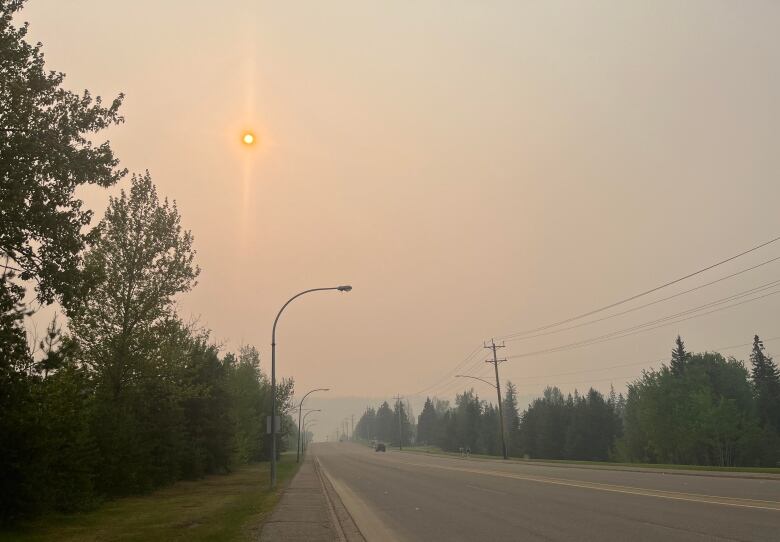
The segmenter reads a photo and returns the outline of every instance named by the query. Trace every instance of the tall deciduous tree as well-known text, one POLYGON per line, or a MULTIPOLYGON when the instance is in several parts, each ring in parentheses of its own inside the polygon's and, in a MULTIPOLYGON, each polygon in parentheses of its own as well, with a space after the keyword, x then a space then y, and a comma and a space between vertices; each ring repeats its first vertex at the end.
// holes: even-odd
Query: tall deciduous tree
POLYGON ((86 266, 99 278, 90 293, 70 310, 71 327, 84 353, 84 360, 99 376, 116 397, 124 384, 141 374, 141 364, 149 347, 154 328, 172 315, 175 295, 190 290, 200 270, 193 262, 195 253, 192 247, 193 238, 190 232, 182 229, 176 205, 159 199, 150 174, 133 177, 129 194, 123 190, 118 198, 112 198, 101 225, 101 234, 85 257, 86 266))

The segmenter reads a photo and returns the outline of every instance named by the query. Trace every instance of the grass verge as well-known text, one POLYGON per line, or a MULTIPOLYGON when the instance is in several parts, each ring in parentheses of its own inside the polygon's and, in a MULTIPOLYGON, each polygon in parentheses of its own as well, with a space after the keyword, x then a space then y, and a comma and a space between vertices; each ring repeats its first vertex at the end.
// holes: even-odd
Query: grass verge
POLYGON ((145 496, 124 498, 106 502, 96 510, 87 513, 67 515, 55 514, 19 526, 16 530, 0 532, 0 542, 78 541, 83 542, 139 541, 148 542, 185 540, 190 541, 233 541, 250 540, 256 537, 263 522, 273 509, 286 485, 298 469, 294 457, 284 454, 278 466, 278 488, 272 491, 269 487, 269 462, 243 467, 230 474, 209 476, 201 480, 180 482, 145 496))
MULTIPOLYGON (((608 468, 612 467, 629 468, 643 468, 667 470, 683 470, 717 472, 773 474, 780 475, 780 468, 766 467, 725 467, 698 465, 657 464, 639 463, 611 462, 572 460, 527 459, 510 457, 509 460, 524 463, 572 465, 595 468, 608 468)), ((455 457, 461 457, 461 453, 453 452, 446 452, 435 446, 417 446, 415 447, 405 447, 403 451, 415 453, 423 453, 455 457)), ((471 454, 472 458, 489 459, 500 459, 500 456, 481 454, 471 454)))

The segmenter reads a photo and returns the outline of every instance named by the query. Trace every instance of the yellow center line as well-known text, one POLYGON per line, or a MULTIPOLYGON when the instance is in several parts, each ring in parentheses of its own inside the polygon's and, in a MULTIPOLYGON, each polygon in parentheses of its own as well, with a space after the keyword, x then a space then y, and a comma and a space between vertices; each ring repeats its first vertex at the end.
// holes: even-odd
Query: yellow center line
POLYGON ((398 462, 406 465, 419 467, 462 472, 512 479, 610 492, 636 495, 709 504, 747 508, 780 511, 780 501, 762 500, 688 493, 617 485, 568 479, 519 474, 510 472, 420 463, 398 462))

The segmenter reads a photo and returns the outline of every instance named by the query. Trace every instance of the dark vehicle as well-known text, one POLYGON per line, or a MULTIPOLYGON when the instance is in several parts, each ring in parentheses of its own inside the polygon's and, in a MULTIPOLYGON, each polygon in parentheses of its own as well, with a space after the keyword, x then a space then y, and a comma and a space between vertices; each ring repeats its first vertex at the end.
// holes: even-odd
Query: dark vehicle
POLYGON ((376 452, 386 452, 386 447, 384 443, 377 443, 375 449, 376 452))

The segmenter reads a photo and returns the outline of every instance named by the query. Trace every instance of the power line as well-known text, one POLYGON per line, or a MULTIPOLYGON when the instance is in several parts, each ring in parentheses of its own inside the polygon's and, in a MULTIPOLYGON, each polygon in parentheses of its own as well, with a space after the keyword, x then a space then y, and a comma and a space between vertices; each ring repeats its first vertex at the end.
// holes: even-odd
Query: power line
MULTIPOLYGON (((455 379, 451 378, 441 383, 443 384, 441 387, 434 395, 445 395, 451 392, 459 387, 459 382, 455 379)), ((471 363, 461 370, 465 374, 469 374, 477 368, 482 366, 482 362, 481 358, 477 357, 471 363)))
POLYGON ((780 236, 774 238, 735 255, 683 276, 639 293, 593 310, 552 323, 532 329, 509 334, 502 337, 525 335, 541 331, 562 325, 603 311, 631 301, 683 281, 687 279, 705 272, 776 242, 780 240, 780 236))
MULTIPOLYGON (((617 368, 631 367, 665 362, 668 358, 656 358, 658 359, 616 365, 605 367, 589 369, 544 375, 540 375, 522 378, 518 378, 519 381, 536 380, 561 376, 567 376, 593 372, 597 372, 617 368)), ((754 343, 750 342, 713 348, 712 351, 717 352, 750 346, 754 343)), ((780 340, 780 336, 776 336, 761 340, 765 343, 774 342, 772 341, 780 340)))
POLYGON ((774 258, 707 283, 651 302, 600 318, 571 326, 531 335, 518 336, 515 334, 502 337, 500 338, 510 341, 526 340, 539 337, 555 334, 589 325, 614 318, 620 316, 687 294, 745 273, 776 261, 780 260, 780 256, 774 258))
MULTIPOLYGON (((780 260, 780 256, 765 261, 707 283, 643 305, 601 318, 561 329, 529 336, 525 335, 552 328, 608 309, 649 294, 687 279, 745 255, 780 240, 780 236, 777 237, 743 252, 677 279, 611 304, 568 319, 530 330, 505 335, 499 338, 509 340, 523 340, 550 335, 603 321, 627 314, 631 312, 669 300, 723 281, 780 260)), ((476 347, 469 355, 434 383, 416 392, 411 396, 417 396, 438 388, 439 394, 452 387, 447 381, 454 374, 459 371, 464 372, 463 368, 479 351, 481 347, 476 347)), ((511 359, 519 356, 510 356, 511 359)))
POLYGON ((730 300, 737 299, 756 292, 770 288, 773 286, 765 286, 743 293, 695 308, 648 322, 592 338, 545 349, 507 356, 512 359, 573 349, 618 339, 667 326, 732 308, 780 293, 778 290, 746 300, 698 314, 675 320, 674 319, 692 312, 696 312, 707 307, 722 304, 730 300))
POLYGON ((452 369, 446 373, 442 378, 436 381, 431 385, 411 395, 416 396, 438 387, 440 385, 448 381, 452 374, 454 374, 473 358, 477 353, 481 351, 482 347, 480 344, 470 352, 468 356, 459 363, 452 369))

